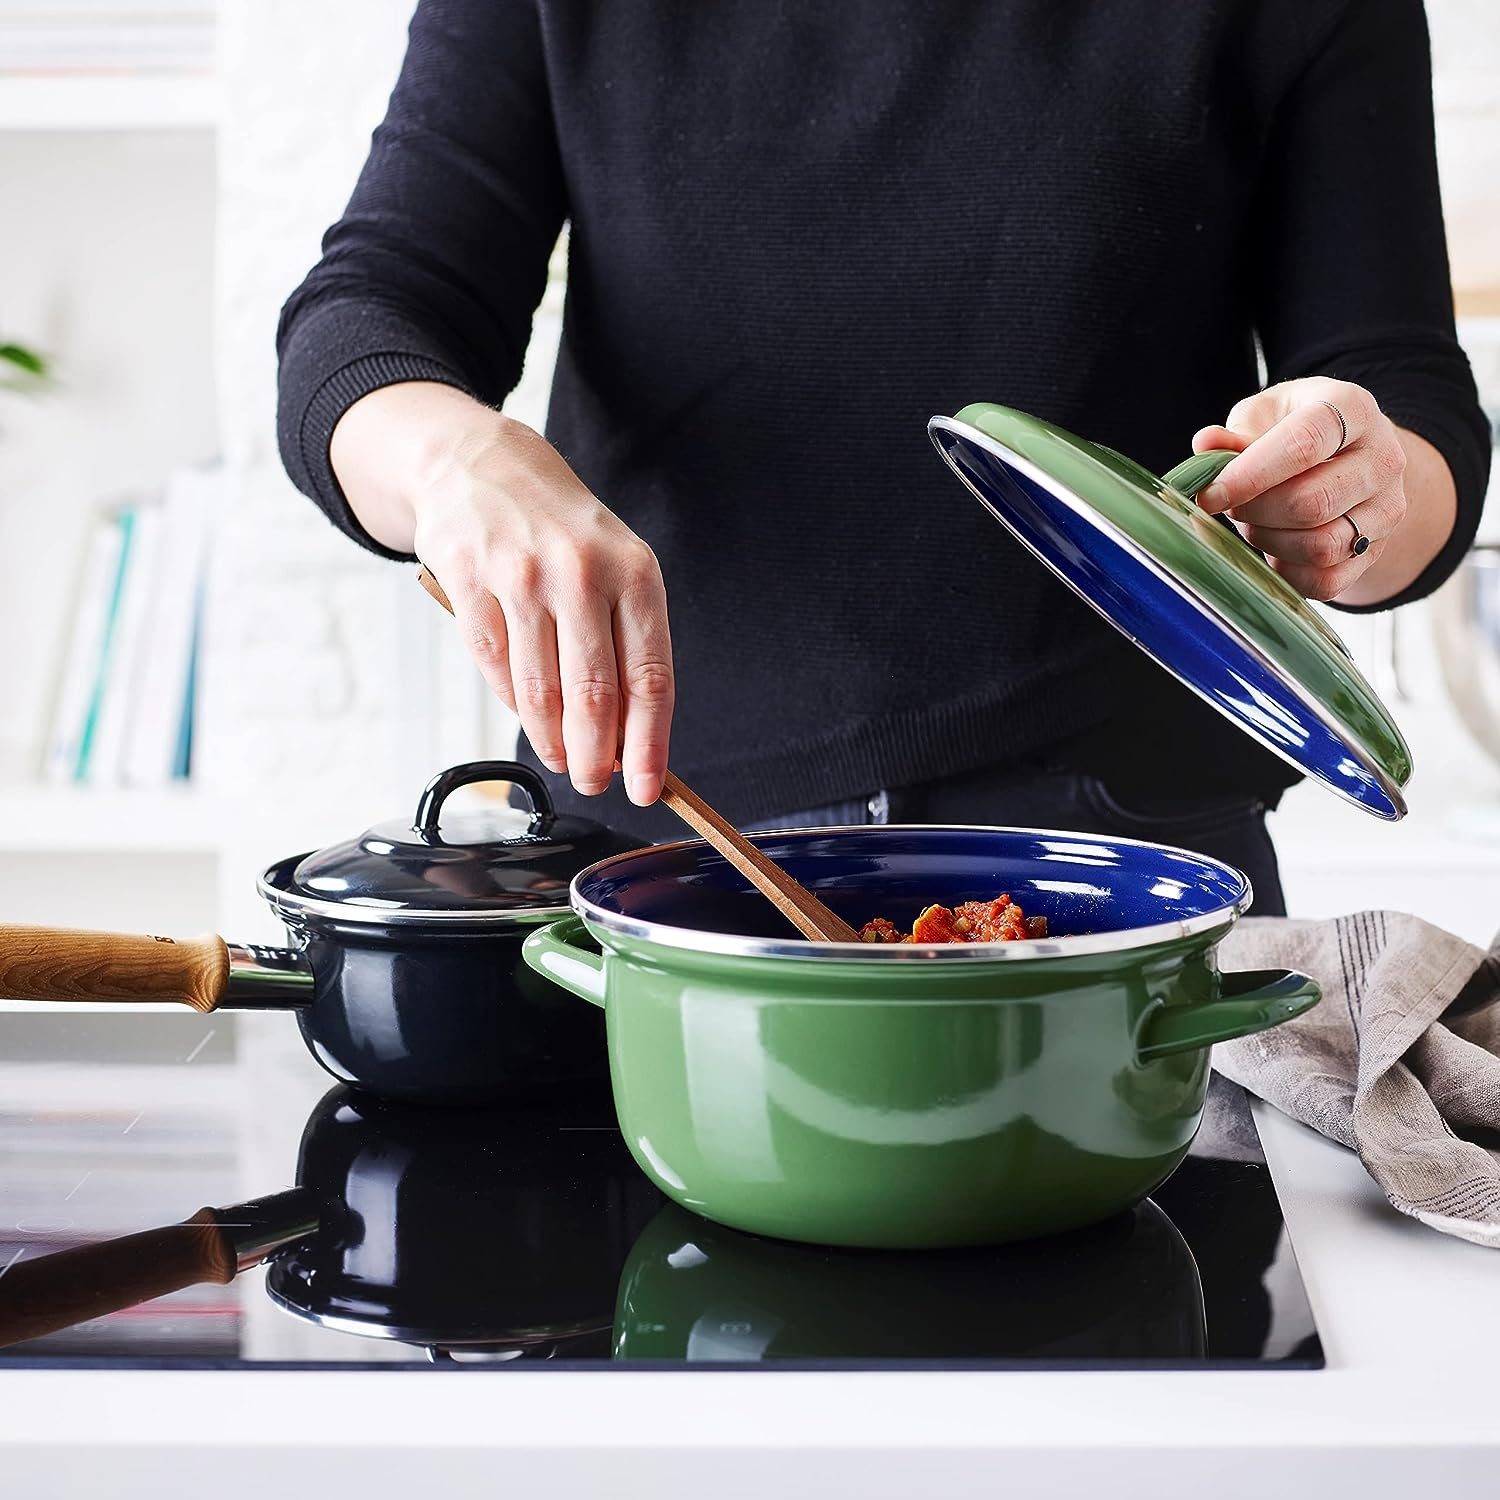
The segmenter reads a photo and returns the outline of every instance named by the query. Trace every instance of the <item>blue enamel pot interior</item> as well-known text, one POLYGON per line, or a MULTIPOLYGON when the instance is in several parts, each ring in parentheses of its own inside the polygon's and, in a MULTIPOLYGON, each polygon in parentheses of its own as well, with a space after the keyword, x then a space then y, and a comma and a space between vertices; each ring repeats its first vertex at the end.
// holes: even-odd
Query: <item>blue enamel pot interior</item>
MULTIPOLYGON (((885 825, 759 834, 756 844, 856 928, 878 914, 907 929, 924 905, 989 899, 1006 892, 1030 915, 1045 915, 1049 925, 1048 943, 990 947, 984 951, 1003 959, 1007 949, 1080 953, 1091 947, 1108 947, 1180 936, 1183 924, 1229 926, 1253 899, 1247 877, 1231 867, 1203 856, 1167 847, 1094 834, 972 827, 885 825), (1058 947, 1055 938, 1091 939, 1058 947)), ((583 871, 573 884, 574 907, 592 924, 667 941, 669 928, 697 934, 694 946, 746 953, 808 954, 791 925, 719 855, 699 840, 633 852, 583 871), (730 935, 761 942, 741 944, 714 942, 730 935), (799 945, 781 950, 781 939, 799 945)), ((891 957, 883 950, 865 956, 891 957)))

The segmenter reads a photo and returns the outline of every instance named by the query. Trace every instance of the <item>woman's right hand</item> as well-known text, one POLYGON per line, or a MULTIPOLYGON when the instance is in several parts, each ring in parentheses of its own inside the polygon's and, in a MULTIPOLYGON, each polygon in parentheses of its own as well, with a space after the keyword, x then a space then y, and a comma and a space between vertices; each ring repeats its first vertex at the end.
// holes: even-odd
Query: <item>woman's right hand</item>
POLYGON ((665 588, 651 549, 592 495, 543 436, 446 385, 412 382, 378 389, 354 403, 337 423, 329 449, 334 471, 359 522, 374 539, 393 550, 416 553, 447 592, 471 654, 495 694, 515 712, 539 760, 553 772, 566 772, 581 794, 605 790, 618 762, 631 800, 644 807, 659 797, 667 765, 674 682, 665 588))

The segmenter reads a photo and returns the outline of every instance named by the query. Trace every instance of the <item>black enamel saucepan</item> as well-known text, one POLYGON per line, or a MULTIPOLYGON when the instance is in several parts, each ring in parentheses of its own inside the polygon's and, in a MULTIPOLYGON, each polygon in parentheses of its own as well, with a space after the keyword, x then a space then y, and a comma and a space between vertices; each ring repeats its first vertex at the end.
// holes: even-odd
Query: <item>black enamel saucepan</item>
POLYGON ((566 915, 568 884, 575 873, 607 856, 640 846, 589 821, 556 815, 542 781, 527 767, 504 761, 481 761, 450 768, 428 783, 412 820, 391 819, 342 844, 280 860, 260 877, 260 891, 288 928, 291 942, 286 948, 237 945, 214 935, 189 940, 0 924, 0 997, 40 1001, 178 1002, 206 1013, 220 1008, 291 1009, 314 1056, 334 1077, 384 1097, 426 1103, 466 1105, 495 1103, 608 1073, 603 1021, 598 1011, 574 1004, 522 962, 521 943, 534 926, 566 915), (510 781, 531 804, 526 829, 497 811, 444 813, 444 801, 461 786, 484 781, 510 781))

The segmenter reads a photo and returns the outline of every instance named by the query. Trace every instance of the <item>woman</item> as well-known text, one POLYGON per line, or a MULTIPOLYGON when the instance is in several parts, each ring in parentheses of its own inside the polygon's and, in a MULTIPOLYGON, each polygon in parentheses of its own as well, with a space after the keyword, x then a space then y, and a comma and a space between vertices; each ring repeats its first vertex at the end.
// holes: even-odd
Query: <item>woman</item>
POLYGON ((339 527, 385 557, 424 559, 447 589, 471 652, 494 692, 517 711, 533 756, 620 827, 676 835, 656 800, 667 758, 738 821, 965 821, 1097 828, 1192 845, 1248 870, 1263 912, 1282 908, 1264 815, 1294 775, 1199 703, 1052 580, 952 483, 925 438, 926 417, 984 399, 1024 408, 1164 470, 1193 444, 1245 449, 1204 496, 1304 594, 1358 610, 1427 594, 1450 572, 1475 531, 1488 458, 1486 430, 1454 331, 1434 159, 1426 27, 1419 0, 1214 0, 1179 5, 887 0, 833 7, 665 6, 650 0, 421 0, 402 74, 349 207, 282 316, 280 435, 288 471, 339 527), (494 411, 518 378, 550 252, 565 220, 570 226, 568 304, 545 439, 494 411))

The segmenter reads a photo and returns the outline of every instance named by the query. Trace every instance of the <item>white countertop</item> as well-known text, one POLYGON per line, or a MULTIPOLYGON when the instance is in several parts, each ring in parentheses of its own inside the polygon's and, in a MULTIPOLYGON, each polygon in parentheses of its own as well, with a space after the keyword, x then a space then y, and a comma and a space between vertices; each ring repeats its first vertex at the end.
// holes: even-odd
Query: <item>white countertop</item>
POLYGON ((1391 1211, 1352 1155, 1270 1110, 1257 1108, 1258 1120, 1328 1357, 1325 1371, 880 1374, 552 1372, 455 1375, 391 1372, 6 1372, 0 1375, 0 1460, 8 1494, 66 1496, 106 1481, 111 1495, 177 1493, 200 1481, 228 1500, 289 1482, 301 1494, 326 1481, 380 1496, 440 1485, 457 1495, 545 1482, 548 1495, 671 1494, 759 1497, 768 1483, 823 1488, 836 1476, 866 1496, 907 1496, 966 1481, 1035 1497, 1077 1497, 1085 1484, 1107 1482, 1112 1500, 1211 1483, 1217 1497, 1326 1493, 1332 1483, 1364 1498, 1403 1494, 1417 1481, 1464 1483, 1468 1493, 1494 1493, 1500 1462, 1500 1400, 1490 1368, 1500 1341, 1500 1256, 1427 1230, 1391 1211))

